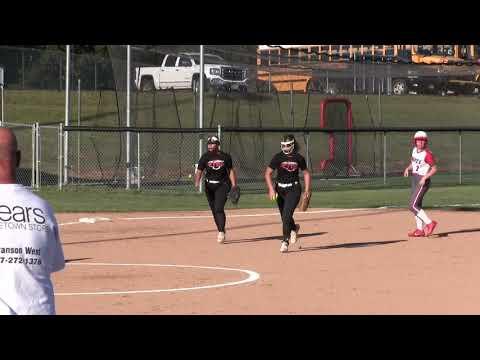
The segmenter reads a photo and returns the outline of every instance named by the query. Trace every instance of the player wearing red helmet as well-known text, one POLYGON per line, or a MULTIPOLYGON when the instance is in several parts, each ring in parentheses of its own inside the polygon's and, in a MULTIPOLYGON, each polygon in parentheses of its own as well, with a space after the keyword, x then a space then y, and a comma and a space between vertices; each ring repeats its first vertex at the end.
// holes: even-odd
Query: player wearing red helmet
POLYGON ((404 174, 405 178, 409 176, 409 171, 412 171, 412 191, 408 209, 415 215, 416 225, 416 229, 408 234, 408 236, 415 237, 419 237, 428 236, 432 234, 438 222, 430 219, 422 208, 423 199, 431 184, 431 177, 437 172, 437 168, 434 156, 427 146, 428 142, 428 135, 423 131, 417 131, 413 137, 414 147, 412 152, 410 165, 405 169, 404 174))

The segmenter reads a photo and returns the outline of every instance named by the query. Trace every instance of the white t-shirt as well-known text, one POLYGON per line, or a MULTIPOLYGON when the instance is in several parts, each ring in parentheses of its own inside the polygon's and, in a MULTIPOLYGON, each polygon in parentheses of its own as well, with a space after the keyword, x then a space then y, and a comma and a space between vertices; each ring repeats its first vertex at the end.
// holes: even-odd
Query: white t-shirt
POLYGON ((412 168, 412 173, 422 176, 426 175, 432 166, 435 165, 435 160, 432 153, 427 148, 419 152, 415 146, 412 151, 412 156, 411 160, 412 168))
POLYGON ((45 201, 20 184, 0 184, 0 314, 20 314, 55 315, 54 291, 50 276, 52 272, 62 270, 65 266, 64 256, 58 232, 58 225, 51 206, 45 201))

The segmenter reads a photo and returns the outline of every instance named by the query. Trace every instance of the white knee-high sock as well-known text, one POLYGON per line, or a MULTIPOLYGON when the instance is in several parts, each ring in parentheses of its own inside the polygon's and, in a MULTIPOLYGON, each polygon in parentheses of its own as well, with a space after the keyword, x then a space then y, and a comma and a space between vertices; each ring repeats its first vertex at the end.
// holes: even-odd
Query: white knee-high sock
POLYGON ((416 216, 422 220, 425 224, 430 224, 432 222, 430 218, 426 215, 425 211, 423 209, 419 211, 416 216))
POLYGON ((416 228, 419 230, 423 230, 424 224, 424 223, 419 217, 415 216, 416 224, 416 228))

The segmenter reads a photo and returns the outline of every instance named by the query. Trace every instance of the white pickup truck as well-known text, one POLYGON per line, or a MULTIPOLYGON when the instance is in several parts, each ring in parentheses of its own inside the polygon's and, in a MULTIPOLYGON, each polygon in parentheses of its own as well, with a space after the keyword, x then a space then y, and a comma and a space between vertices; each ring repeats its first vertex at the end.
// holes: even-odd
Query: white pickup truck
MULTIPOLYGON (((199 90, 200 56, 198 53, 185 53, 177 55, 167 54, 159 67, 135 67, 135 85, 138 90, 145 91, 168 89, 192 89, 195 93, 199 90)), ((204 88, 207 93, 210 88, 227 91, 237 90, 241 92, 247 92, 248 73, 246 67, 229 65, 224 59, 219 56, 210 54, 204 54, 204 88)))

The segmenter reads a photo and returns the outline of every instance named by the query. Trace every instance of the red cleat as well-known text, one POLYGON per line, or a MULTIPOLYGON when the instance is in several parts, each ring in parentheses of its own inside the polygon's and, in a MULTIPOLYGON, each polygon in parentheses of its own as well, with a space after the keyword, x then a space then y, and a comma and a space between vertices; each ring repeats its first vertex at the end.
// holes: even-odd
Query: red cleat
POLYGON ((425 236, 430 236, 433 232, 436 226, 437 226, 437 222, 436 221, 432 221, 431 223, 426 225, 425 228, 425 236))
POLYGON ((419 229, 417 229, 413 231, 408 233, 408 236, 411 237, 424 237, 425 235, 424 231, 419 229))

